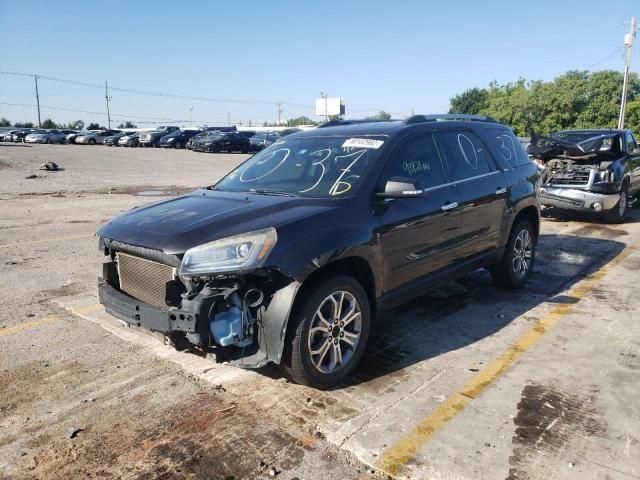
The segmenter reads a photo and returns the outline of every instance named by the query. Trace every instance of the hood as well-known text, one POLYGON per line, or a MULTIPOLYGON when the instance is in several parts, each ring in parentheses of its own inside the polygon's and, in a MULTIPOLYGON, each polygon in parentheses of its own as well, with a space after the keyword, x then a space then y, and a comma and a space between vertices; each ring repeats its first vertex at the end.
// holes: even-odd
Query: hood
POLYGON ((563 159, 570 160, 580 163, 597 163, 601 161, 608 161, 620 157, 621 153, 619 146, 619 133, 609 133, 607 134, 597 134, 592 136, 586 135, 572 141, 554 135, 550 136, 532 136, 527 152, 537 159, 545 161, 553 159, 563 159))
POLYGON ((229 236, 303 220, 307 221, 310 217, 336 208, 333 202, 329 200, 223 192, 202 189, 186 195, 136 208, 117 217, 99 229, 98 235, 125 243, 160 250, 168 254, 181 254, 191 247, 229 236))

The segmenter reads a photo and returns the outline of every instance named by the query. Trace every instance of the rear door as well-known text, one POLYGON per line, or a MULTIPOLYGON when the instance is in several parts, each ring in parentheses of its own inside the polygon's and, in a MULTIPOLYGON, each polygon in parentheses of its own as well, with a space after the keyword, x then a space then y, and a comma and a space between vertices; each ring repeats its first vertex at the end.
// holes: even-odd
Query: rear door
POLYGON ((506 216, 508 184, 506 176, 494 163, 480 138, 471 130, 454 129, 456 130, 442 130, 437 133, 437 139, 444 152, 451 176, 451 180, 458 194, 462 211, 462 257, 468 257, 498 247, 503 222, 506 216))
POLYGON ((448 266, 453 262, 458 245, 457 240, 461 232, 461 218, 456 189, 447 182, 442 161, 431 133, 422 133, 406 139, 394 150, 378 182, 378 191, 382 191, 387 180, 393 177, 406 177, 418 180, 424 192, 423 197, 389 199, 381 210, 379 233, 384 259, 384 291, 388 292, 444 267, 448 266))

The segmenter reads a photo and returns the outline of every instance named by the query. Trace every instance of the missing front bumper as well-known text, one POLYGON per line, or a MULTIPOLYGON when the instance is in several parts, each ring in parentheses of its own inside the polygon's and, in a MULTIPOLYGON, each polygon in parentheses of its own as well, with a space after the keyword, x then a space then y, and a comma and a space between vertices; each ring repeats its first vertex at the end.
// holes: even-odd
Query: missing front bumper
POLYGON ((194 313, 173 309, 167 309, 151 305, 137 300, 121 292, 104 281, 100 281, 98 288, 100 303, 104 305, 106 312, 132 326, 144 327, 150 330, 168 334, 175 331, 190 333, 196 332, 196 317, 194 313))

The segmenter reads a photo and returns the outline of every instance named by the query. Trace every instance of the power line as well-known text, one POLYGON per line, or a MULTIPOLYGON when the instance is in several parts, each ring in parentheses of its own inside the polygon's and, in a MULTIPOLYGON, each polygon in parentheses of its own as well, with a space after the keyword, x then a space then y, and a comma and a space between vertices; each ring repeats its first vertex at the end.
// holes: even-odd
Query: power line
MULTIPOLYGON (((156 117, 139 116, 113 113, 111 117, 120 119, 127 118, 137 120, 158 120, 162 122, 168 122, 185 123, 189 121, 185 119, 176 119, 156 117)), ((40 107, 44 109, 89 114, 94 115, 107 116, 107 114, 103 112, 89 111, 76 109, 72 109, 61 107, 41 105, 40 107)), ((219 120, 211 121, 213 120, 195 120, 195 122, 203 124, 218 124, 225 125, 227 122, 219 120)), ((34 107, 35 105, 31 104, 15 103, 0 102, 0 105, 26 107, 34 107)), ((153 123, 152 121, 147 123, 153 123)))
MULTIPOLYGON (((119 92, 151 96, 189 100, 195 100, 209 102, 245 104, 266 105, 273 105, 273 101, 261 100, 252 100, 229 98, 206 97, 200 96, 193 96, 169 93, 164 93, 124 88, 110 86, 110 90, 119 92)), ((71 80, 48 76, 40 75, 36 76, 40 79, 86 87, 103 89, 103 85, 71 80)), ((28 73, 18 72, 0 71, 0 74, 5 75, 33 77, 37 75, 28 73)), ((306 108, 311 109, 312 105, 299 104, 297 103, 283 102, 284 106, 306 108)))
POLYGON ((591 70, 594 66, 598 65, 603 62, 614 56, 622 51, 624 47, 617 47, 613 52, 604 57, 587 67, 586 70, 591 70))

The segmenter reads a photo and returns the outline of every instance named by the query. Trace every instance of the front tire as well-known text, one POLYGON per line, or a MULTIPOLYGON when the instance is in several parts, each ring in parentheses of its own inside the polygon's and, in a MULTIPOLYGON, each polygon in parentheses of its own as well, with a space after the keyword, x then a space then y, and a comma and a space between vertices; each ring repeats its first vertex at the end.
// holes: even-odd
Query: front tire
POLYGON ((603 217, 605 222, 611 224, 619 224, 624 222, 625 218, 628 208, 629 203, 628 200, 628 187, 626 186, 621 189, 618 202, 612 210, 605 212, 603 217))
POLYGON ((345 275, 339 275, 321 281, 305 291, 297 302, 288 327, 281 368, 291 379, 297 383, 320 389, 324 389, 336 386, 352 374, 365 352, 371 322, 368 298, 362 286, 353 278, 345 275))
POLYGON ((515 289, 522 288, 528 279, 534 266, 535 258, 535 251, 537 240, 532 224, 527 220, 524 219, 517 222, 512 229, 510 235, 502 260, 490 269, 492 277, 496 283, 504 287, 515 289))
POLYGON ((96 140, 94 139, 89 139, 89 142, 87 142, 91 145, 96 145, 96 140))

